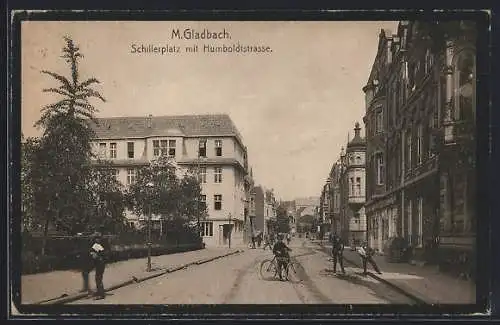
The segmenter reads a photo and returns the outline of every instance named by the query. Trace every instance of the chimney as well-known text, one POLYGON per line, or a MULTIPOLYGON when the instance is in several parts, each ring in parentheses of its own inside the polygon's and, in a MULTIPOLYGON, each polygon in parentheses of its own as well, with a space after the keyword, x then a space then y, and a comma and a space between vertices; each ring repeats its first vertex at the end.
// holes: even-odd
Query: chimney
POLYGON ((146 120, 146 124, 147 128, 151 128, 152 126, 152 114, 149 114, 146 120))

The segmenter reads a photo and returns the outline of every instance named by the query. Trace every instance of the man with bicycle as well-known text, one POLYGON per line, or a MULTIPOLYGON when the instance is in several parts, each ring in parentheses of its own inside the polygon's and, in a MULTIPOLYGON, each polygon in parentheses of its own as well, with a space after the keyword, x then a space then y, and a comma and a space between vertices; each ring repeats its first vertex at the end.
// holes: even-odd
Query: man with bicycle
POLYGON ((278 268, 278 272, 280 280, 283 280, 282 271, 287 265, 290 261, 289 251, 291 251, 291 250, 283 241, 283 235, 281 234, 279 235, 278 236, 277 241, 273 248, 273 254, 275 255, 277 263, 278 268))

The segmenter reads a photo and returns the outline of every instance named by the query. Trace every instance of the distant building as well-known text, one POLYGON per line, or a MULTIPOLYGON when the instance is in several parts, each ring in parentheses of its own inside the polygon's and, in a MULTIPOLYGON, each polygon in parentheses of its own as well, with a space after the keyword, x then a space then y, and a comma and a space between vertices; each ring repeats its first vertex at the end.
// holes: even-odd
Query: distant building
POLYGON ((260 231, 265 234, 270 232, 270 220, 276 220, 277 207, 276 200, 274 194, 272 190, 268 190, 261 186, 254 187, 255 201, 255 216, 252 223, 254 232, 256 231, 260 231))
MULTIPOLYGON (((201 232, 206 246, 228 246, 229 236, 236 243, 242 241, 249 207, 249 183, 247 150, 237 129, 227 114, 211 115, 158 116, 99 118, 95 130, 97 137, 93 144, 95 152, 99 157, 110 161, 116 168, 116 176, 126 187, 135 181, 137 168, 148 164, 153 159, 161 155, 169 156, 182 168, 194 169, 198 171, 202 182, 202 201, 206 202, 208 209, 208 219, 201 221, 201 232)), ((135 225, 145 220, 145 216, 136 216, 130 210, 127 214, 128 222, 135 225)), ((154 220, 159 220, 158 216, 153 216, 154 220)))
POLYGON ((297 231, 298 225, 297 209, 296 211, 295 201, 282 201, 280 204, 285 208, 289 223, 290 227, 290 233, 294 235, 297 231))
POLYGON ((333 164, 326 183, 323 188, 323 204, 324 218, 329 220, 324 226, 328 225, 329 230, 341 236, 345 243, 358 245, 366 240, 366 232, 367 228, 365 210, 364 206, 365 202, 365 185, 366 181, 365 166, 365 158, 366 146, 365 139, 360 135, 361 128, 357 122, 354 129, 355 133, 354 138, 347 143, 346 150, 342 147, 339 159, 333 164))

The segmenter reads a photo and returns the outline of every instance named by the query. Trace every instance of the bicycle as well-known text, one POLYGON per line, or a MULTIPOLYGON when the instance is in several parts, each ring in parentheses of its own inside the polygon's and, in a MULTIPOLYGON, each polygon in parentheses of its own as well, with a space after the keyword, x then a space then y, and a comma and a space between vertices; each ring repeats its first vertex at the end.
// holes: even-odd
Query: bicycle
MULTIPOLYGON (((268 279, 275 278, 279 276, 278 271, 278 261, 276 255, 271 259, 266 259, 260 263, 260 274, 263 279, 268 279)), ((290 268, 294 274, 297 274, 297 270, 298 266, 297 263, 291 259, 286 259, 286 263, 283 270, 281 270, 285 280, 290 280, 290 268)))

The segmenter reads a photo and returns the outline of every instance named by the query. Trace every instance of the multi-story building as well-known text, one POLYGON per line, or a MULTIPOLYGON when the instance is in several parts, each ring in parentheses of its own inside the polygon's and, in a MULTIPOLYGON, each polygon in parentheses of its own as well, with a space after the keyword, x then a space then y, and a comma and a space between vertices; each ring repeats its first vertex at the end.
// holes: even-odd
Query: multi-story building
MULTIPOLYGON (((200 176, 202 191, 202 199, 208 207, 208 218, 201 222, 201 233, 206 246, 229 245, 230 238, 236 243, 243 240, 244 224, 248 210, 249 185, 247 150, 237 129, 227 114, 211 115, 160 116, 99 118, 95 130, 97 137, 93 144, 99 157, 109 160, 116 168, 117 177, 126 187, 135 181, 137 168, 148 164, 155 158, 161 155, 168 155, 182 168, 197 170, 200 176)), ((130 223, 138 223, 145 218, 128 212, 127 217, 130 223)))
POLYGON ((255 218, 253 222, 254 231, 260 231, 267 235, 269 231, 270 220, 275 220, 276 218, 277 209, 276 200, 273 191, 266 189, 262 186, 254 186, 255 200, 255 218))
POLYGON ((290 232, 293 236, 297 231, 298 227, 297 226, 298 222, 297 220, 298 218, 296 209, 295 205, 295 201, 282 201, 278 204, 286 211, 286 215, 288 218, 290 228, 290 232))
POLYGON ((338 162, 334 163, 331 169, 330 174, 328 179, 330 192, 328 192, 329 208, 329 214, 331 221, 331 228, 330 232, 336 234, 342 234, 341 219, 341 180, 341 176, 343 172, 342 167, 339 160, 338 162))
POLYGON ((244 240, 246 244, 251 243, 251 237, 254 231, 254 221, 256 217, 255 187, 254 186, 253 172, 251 168, 248 176, 248 180, 249 181, 245 182, 246 186, 246 191, 247 195, 246 200, 244 227, 244 235, 245 239, 244 240))
POLYGON ((364 205, 365 203, 365 185, 366 181, 365 172, 365 163, 366 143, 364 138, 360 136, 361 127, 356 121, 354 130, 355 134, 354 138, 347 144, 344 159, 344 163, 345 169, 343 175, 344 179, 342 183, 344 186, 344 193, 345 197, 343 210, 345 218, 349 223, 349 239, 356 244, 360 243, 366 239, 366 218, 364 205))
POLYGON ((365 168, 365 154, 366 146, 365 139, 360 135, 361 128, 357 122, 354 129, 355 133, 354 138, 347 143, 346 150, 342 147, 339 159, 333 164, 323 190, 323 209, 325 212, 325 218, 329 219, 328 227, 331 232, 341 236, 344 242, 353 245, 358 245, 366 240, 367 230, 365 210, 364 208, 365 198, 365 185, 366 181, 365 168))
POLYGON ((318 225, 320 226, 320 230, 321 234, 326 234, 332 230, 332 226, 331 203, 331 199, 332 185, 329 177, 323 186, 322 191, 320 196, 319 215, 318 225))
POLYGON ((367 84, 363 89, 366 97, 366 113, 364 118, 367 142, 367 210, 370 244, 382 251, 390 237, 403 237, 414 250, 415 256, 433 256, 437 247, 471 251, 475 238, 474 190, 475 79, 475 26, 470 22, 459 21, 437 22, 401 21, 398 26, 397 34, 392 35, 390 31, 381 30, 378 49, 367 84))

